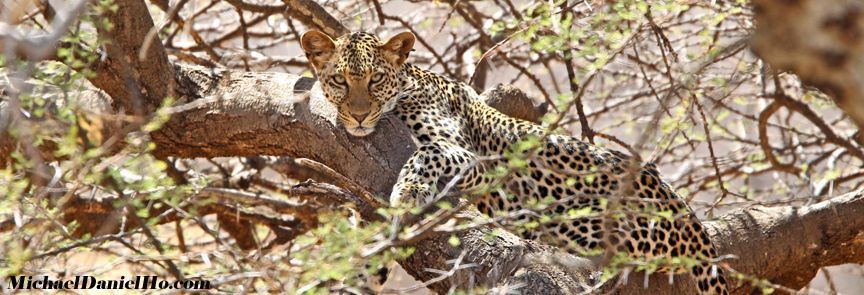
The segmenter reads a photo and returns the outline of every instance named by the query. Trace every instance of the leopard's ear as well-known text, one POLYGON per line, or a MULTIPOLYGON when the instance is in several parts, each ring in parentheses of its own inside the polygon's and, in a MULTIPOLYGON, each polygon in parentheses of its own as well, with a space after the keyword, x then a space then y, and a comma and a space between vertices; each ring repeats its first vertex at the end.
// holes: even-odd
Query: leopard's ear
POLYGON ((415 40, 416 39, 414 34, 410 32, 403 32, 392 37, 381 47, 387 54, 388 59, 397 66, 401 66, 407 58, 409 53, 412 51, 415 40))
POLYGON ((304 33, 301 37, 301 46, 310 62, 316 70, 320 69, 322 65, 328 61, 335 49, 335 44, 332 38, 321 31, 314 30, 304 33))

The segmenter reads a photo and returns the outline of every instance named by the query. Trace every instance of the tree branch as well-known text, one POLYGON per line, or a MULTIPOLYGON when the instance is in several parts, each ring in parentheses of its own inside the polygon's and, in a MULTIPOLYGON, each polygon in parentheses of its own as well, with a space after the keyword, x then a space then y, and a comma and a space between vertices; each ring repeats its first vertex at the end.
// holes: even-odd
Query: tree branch
POLYGON ((162 43, 157 38, 149 42, 145 42, 145 38, 154 26, 149 10, 143 0, 119 0, 114 3, 120 7, 114 12, 109 12, 105 15, 113 25, 112 29, 97 27, 100 37, 110 40, 105 46, 108 59, 95 69, 97 75, 89 80, 97 87, 104 91, 113 98, 113 105, 115 110, 123 109, 134 114, 145 115, 150 113, 161 104, 164 98, 173 94, 171 90, 173 86, 173 69, 170 64, 162 43))
POLYGON ((166 125, 152 136, 158 147, 156 154, 160 156, 198 157, 280 155, 310 158, 334 169, 378 196, 387 195, 401 166, 413 150, 413 141, 396 117, 385 117, 379 124, 381 130, 363 139, 351 137, 336 125, 335 109, 327 102, 319 89, 313 88, 314 80, 289 74, 275 73, 250 73, 179 65, 175 68, 180 78, 178 91, 182 93, 185 104, 174 108, 176 113, 166 125))
POLYGON ((283 0, 287 6, 286 14, 291 18, 299 21, 310 28, 315 28, 321 30, 332 37, 338 37, 348 33, 348 29, 316 2, 311 0, 283 0))

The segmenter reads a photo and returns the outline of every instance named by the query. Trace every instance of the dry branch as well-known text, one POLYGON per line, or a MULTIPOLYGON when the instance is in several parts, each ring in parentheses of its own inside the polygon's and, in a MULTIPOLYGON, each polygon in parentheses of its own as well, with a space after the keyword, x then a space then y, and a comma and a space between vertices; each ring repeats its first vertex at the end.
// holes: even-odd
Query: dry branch
POLYGON ((349 32, 348 28, 342 24, 315 1, 309 0, 284 0, 287 6, 286 14, 291 18, 299 21, 310 28, 316 28, 332 36, 340 36, 349 32))
POLYGON ((143 114, 148 114, 161 104, 163 98, 172 94, 171 89, 174 81, 170 64, 166 52, 158 38, 151 42, 145 42, 145 38, 154 27, 153 22, 146 4, 142 1, 130 0, 120 0, 115 2, 119 8, 113 13, 109 12, 106 17, 112 20, 113 29, 98 28, 101 37, 113 40, 106 45, 107 60, 100 64, 100 68, 96 69, 96 77, 89 79, 93 84, 110 95, 115 109, 123 108, 127 112, 139 112, 143 114))

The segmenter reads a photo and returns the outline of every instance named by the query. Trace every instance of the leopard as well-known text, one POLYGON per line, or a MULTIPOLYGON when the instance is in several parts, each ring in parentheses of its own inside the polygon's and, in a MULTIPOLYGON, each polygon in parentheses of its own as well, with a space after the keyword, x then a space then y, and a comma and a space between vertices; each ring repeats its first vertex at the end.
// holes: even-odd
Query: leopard
MULTIPOLYGON (((602 212, 615 209, 629 214, 576 214, 574 218, 548 219, 532 230, 524 230, 518 233, 525 239, 556 241, 572 253, 585 253, 592 250, 619 253, 638 259, 693 257, 696 263, 663 270, 669 272, 687 272, 695 281, 700 294, 729 294, 729 288, 715 248, 705 228, 684 200, 661 176, 655 163, 637 161, 631 155, 589 143, 570 135, 551 132, 540 124, 510 117, 487 105, 475 89, 468 84, 406 62, 417 38, 411 31, 399 33, 385 40, 367 32, 353 32, 334 38, 320 31, 310 30, 301 36, 300 45, 314 71, 326 100, 336 107, 339 125, 351 136, 364 137, 374 132, 382 117, 391 114, 399 118, 412 133, 417 148, 401 169, 389 199, 391 207, 409 204, 421 206, 437 201, 444 185, 456 180, 455 189, 467 191, 500 183, 500 188, 477 197, 476 208, 490 216, 498 212, 514 212, 525 209, 565 215, 575 212, 602 212), (509 164, 505 156, 523 148, 526 140, 534 140, 530 156, 523 155, 524 164, 502 177, 491 173, 495 167, 509 164), (664 218, 643 212, 665 212, 664 218), (539 203, 546 204, 546 208, 535 206, 539 203)), ((538 218, 534 215, 526 214, 519 218, 538 218)))

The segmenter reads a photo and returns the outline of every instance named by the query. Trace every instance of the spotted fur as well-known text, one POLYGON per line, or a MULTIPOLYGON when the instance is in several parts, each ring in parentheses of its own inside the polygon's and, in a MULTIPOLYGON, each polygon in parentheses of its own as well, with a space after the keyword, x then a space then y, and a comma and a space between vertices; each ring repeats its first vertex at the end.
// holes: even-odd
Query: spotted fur
MULTIPOLYGON (((705 261, 718 256, 706 232, 687 205, 661 177, 653 164, 633 165, 628 155, 588 144, 569 136, 553 134, 547 136, 544 127, 509 117, 484 104, 470 86, 404 62, 415 41, 412 33, 402 33, 385 42, 370 34, 360 32, 348 34, 334 41, 323 33, 312 31, 303 35, 301 43, 318 76, 327 99, 337 107, 340 121, 351 135, 364 136, 372 132, 383 114, 392 111, 410 128, 420 145, 402 169, 389 201, 395 206, 404 202, 415 202, 420 205, 432 202, 441 180, 459 176, 458 188, 467 190, 494 182, 485 171, 491 164, 477 164, 478 159, 504 155, 512 151, 516 142, 531 136, 542 139, 536 156, 531 157, 525 168, 516 170, 503 184, 507 194, 490 193, 479 201, 478 208, 485 213, 521 210, 530 203, 551 197, 556 201, 543 212, 566 216, 573 209, 592 208, 591 212, 604 212, 611 205, 603 200, 628 191, 633 197, 614 198, 626 214, 591 214, 572 219, 555 219, 540 226, 538 230, 521 233, 525 238, 546 240, 565 246, 573 252, 600 249, 622 252, 636 258, 691 257, 705 261), (659 218, 649 212, 664 212, 673 218, 659 218)), ((702 294, 728 294, 726 281, 718 267, 703 261, 690 270, 702 294)))

